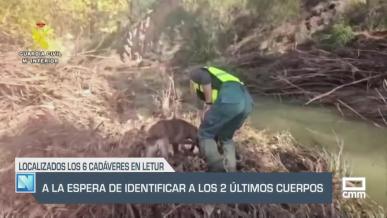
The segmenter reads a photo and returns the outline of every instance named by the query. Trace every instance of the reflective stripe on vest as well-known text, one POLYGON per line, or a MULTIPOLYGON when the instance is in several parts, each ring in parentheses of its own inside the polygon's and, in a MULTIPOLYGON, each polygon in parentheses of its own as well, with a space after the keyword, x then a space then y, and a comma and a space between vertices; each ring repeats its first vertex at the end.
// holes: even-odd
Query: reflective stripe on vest
MULTIPOLYGON (((206 68, 208 72, 221 81, 221 83, 230 82, 237 82, 243 85, 243 82, 240 81, 240 79, 231 74, 227 73, 227 72, 215 67, 204 67, 205 70, 206 68)), ((202 85, 200 85, 196 83, 191 80, 194 90, 200 92, 200 93, 204 93, 202 85)), ((216 100, 217 99, 219 90, 215 89, 212 86, 212 102, 213 104, 216 100)))

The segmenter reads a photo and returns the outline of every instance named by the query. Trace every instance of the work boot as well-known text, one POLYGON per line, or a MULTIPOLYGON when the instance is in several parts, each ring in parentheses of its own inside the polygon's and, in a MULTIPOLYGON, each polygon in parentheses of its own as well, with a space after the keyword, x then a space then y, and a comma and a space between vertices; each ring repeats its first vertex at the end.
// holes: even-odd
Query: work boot
POLYGON ((208 161, 208 171, 211 172, 227 172, 225 168, 224 167, 223 159, 218 159, 220 160, 214 161, 212 162, 208 161))
POLYGON ((206 158, 208 165, 208 170, 212 172, 224 172, 223 159, 221 155, 219 153, 216 142, 212 139, 204 139, 199 142, 201 154, 206 158))
POLYGON ((230 140, 226 142, 223 142, 224 158, 224 166, 226 171, 229 172, 235 172, 236 170, 236 152, 234 142, 231 140, 230 140))

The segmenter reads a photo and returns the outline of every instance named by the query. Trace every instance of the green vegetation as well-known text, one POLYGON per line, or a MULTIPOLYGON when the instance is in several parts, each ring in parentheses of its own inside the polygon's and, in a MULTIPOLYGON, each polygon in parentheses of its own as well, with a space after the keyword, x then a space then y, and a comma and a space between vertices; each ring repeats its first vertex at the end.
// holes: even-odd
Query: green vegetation
POLYGON ((351 40, 353 40, 355 36, 354 32, 350 26, 343 23, 337 23, 332 26, 328 31, 328 33, 325 33, 320 36, 320 43, 325 45, 331 48, 343 47, 348 44, 351 40))
POLYGON ((250 0, 215 0, 211 1, 203 0, 182 0, 183 4, 184 12, 175 15, 170 18, 169 24, 174 24, 178 20, 184 20, 185 26, 189 33, 189 39, 186 43, 182 52, 183 59, 178 62, 184 66, 184 62, 197 63, 202 63, 220 56, 229 45, 242 39, 242 37, 246 36, 258 27, 267 27, 271 28, 284 22, 294 20, 300 16, 300 0, 260 0, 256 1, 250 0))
POLYGON ((301 0, 257 0, 259 1, 250 0, 247 5, 247 9, 252 13, 256 15, 258 19, 262 24, 273 25, 277 25, 283 22, 293 20, 298 18, 302 15, 300 14, 301 10, 301 0))
POLYGON ((102 0, 98 1, 84 0, 85 1, 71 0, 43 1, 37 0, 25 0, 27 1, 18 0, 10 2, 5 0, 0 0, 0 20, 1 28, 0 30, 19 39, 27 48, 33 43, 32 32, 35 28, 36 22, 41 21, 45 23, 49 27, 53 29, 51 38, 57 43, 61 44, 67 39, 73 39, 80 36, 88 38, 91 38, 104 32, 113 32, 117 27, 117 19, 123 16, 127 11, 128 6, 126 1, 114 0, 102 0))
MULTIPOLYGON (((72 0, 43 1, 35 0, 18 0, 10 2, 5 0, 0 0, 0 18, 1 30, 19 39, 26 45, 30 45, 33 41, 31 33, 37 21, 44 21, 54 30, 52 37, 61 44, 66 39, 73 39, 82 35, 83 40, 88 39, 99 42, 104 34, 113 33, 118 29, 143 17, 157 1, 153 0, 104 0, 96 1, 86 0, 82 1, 72 0)), ((190 54, 188 58, 194 62, 202 62, 220 55, 227 46, 241 40, 256 28, 271 29, 287 22, 294 23, 301 21, 305 9, 306 1, 296 0, 181 0, 183 10, 171 17, 169 24, 173 26, 180 20, 185 20, 190 33, 191 40, 188 40, 185 49, 190 54)), ((346 8, 340 22, 332 27, 329 33, 323 37, 324 43, 332 44, 332 46, 343 46, 353 38, 353 32, 359 30, 381 30, 387 25, 387 19, 385 15, 387 10, 387 3, 374 0, 363 1, 353 0, 346 8)), ((85 42, 83 44, 94 44, 85 42)))
POLYGON ((344 15, 344 19, 353 27, 357 29, 374 31, 386 29, 387 25, 387 17, 385 16, 387 11, 387 1, 373 0, 362 1, 358 0, 352 0, 350 5, 349 5, 345 14, 344 15))

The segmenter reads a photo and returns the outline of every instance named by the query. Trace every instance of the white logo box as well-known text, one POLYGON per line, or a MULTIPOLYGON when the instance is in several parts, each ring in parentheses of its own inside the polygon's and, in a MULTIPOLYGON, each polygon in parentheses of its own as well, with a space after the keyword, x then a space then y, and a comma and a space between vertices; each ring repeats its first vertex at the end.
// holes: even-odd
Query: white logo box
POLYGON ((366 191, 366 178, 364 177, 343 177, 342 180, 342 190, 345 191, 366 191), (347 186, 347 182, 361 182, 361 186, 359 187, 351 187, 347 186))

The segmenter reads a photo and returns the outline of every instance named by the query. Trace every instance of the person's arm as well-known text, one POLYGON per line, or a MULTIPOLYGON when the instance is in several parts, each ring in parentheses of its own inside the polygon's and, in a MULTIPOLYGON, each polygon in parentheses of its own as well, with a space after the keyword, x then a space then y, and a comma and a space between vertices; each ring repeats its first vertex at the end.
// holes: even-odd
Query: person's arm
POLYGON ((212 101, 212 92, 211 77, 209 73, 206 70, 202 69, 199 68, 191 72, 190 77, 191 80, 196 83, 200 85, 203 91, 205 104, 201 110, 201 114, 200 115, 203 120, 205 114, 210 108, 212 101))
POLYGON ((210 110, 212 103, 212 87, 210 82, 209 84, 203 85, 203 91, 205 99, 205 103, 201 113, 201 119, 203 122, 206 113, 210 110))
POLYGON ((212 87, 210 82, 209 84, 203 85, 203 90, 205 99, 205 103, 208 104, 212 104, 212 87))

